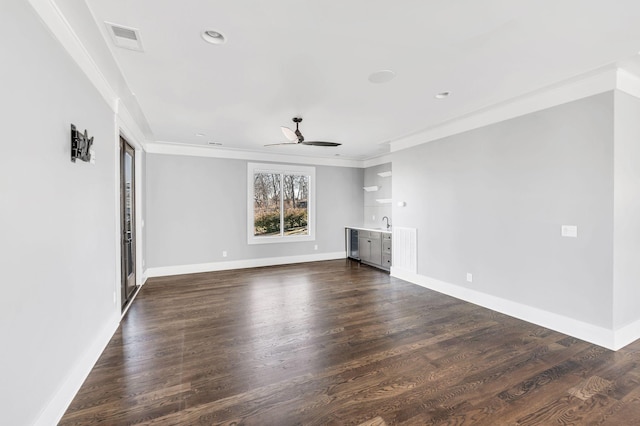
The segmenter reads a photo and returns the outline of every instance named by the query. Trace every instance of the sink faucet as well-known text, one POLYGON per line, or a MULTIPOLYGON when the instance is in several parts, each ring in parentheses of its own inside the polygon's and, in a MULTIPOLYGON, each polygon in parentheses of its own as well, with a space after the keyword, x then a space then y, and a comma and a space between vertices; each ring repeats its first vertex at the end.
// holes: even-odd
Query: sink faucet
POLYGON ((387 230, 390 229, 391 226, 389 222, 389 218, 386 216, 385 216, 382 218, 383 222, 386 218, 386 228, 387 230))

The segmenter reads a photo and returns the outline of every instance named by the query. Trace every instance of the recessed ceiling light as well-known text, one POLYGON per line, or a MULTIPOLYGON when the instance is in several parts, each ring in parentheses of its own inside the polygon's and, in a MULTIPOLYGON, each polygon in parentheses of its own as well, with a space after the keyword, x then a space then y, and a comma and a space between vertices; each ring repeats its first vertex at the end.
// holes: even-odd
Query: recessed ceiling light
POLYGON ((441 92, 435 95, 435 98, 440 99, 444 99, 450 96, 451 92, 447 91, 443 91, 445 92, 441 92))
POLYGON ((393 71, 389 70, 379 70, 381 71, 372 72, 374 73, 370 74, 368 78, 369 82, 376 84, 385 83, 390 81, 394 78, 396 74, 393 71))
POLYGON ((222 44, 226 42, 226 40, 225 36, 221 33, 217 31, 211 30, 204 30, 201 35, 203 39, 204 40, 209 43, 214 44, 222 44))
POLYGON ((205 134, 201 133, 195 133, 195 136, 200 137, 202 137, 207 136, 205 134))
POLYGON ((210 141, 209 140, 208 144, 214 146, 222 146, 223 144, 221 143, 210 141))

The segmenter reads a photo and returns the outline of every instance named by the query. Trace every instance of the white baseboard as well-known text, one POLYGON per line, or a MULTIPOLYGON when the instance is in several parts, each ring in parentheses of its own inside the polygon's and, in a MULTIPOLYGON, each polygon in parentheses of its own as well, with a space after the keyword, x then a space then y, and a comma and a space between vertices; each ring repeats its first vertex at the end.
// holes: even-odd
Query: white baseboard
POLYGON ((619 329, 614 332, 614 350, 618 350, 640 338, 640 319, 619 329))
POLYGON ((392 276, 429 289, 496 311, 525 321, 545 327, 612 350, 617 350, 640 338, 640 320, 616 331, 584 322, 568 317, 516 302, 504 299, 414 273, 391 267, 392 276))
POLYGON ((96 363, 117 329, 119 324, 119 316, 114 316, 100 331, 94 340, 74 366, 72 370, 64 382, 39 416, 35 424, 37 426, 48 426, 58 424, 70 404, 96 363))
POLYGON ((248 259, 232 261, 216 262, 197 264, 157 267, 148 268, 145 272, 147 277, 156 277, 196 273, 229 270, 249 268, 290 264, 340 259, 346 258, 346 252, 341 252, 334 252, 317 254, 266 258, 248 259))

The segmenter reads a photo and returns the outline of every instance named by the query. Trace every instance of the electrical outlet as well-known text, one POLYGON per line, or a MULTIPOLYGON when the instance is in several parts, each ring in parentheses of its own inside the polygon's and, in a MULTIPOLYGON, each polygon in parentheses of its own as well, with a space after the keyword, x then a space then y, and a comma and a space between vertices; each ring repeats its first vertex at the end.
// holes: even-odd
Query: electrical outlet
POLYGON ((470 283, 473 281, 473 275, 471 273, 467 273, 466 276, 466 281, 470 283))
POLYGON ((373 219, 375 222, 376 217, 374 214, 372 217, 372 221, 373 219))
POLYGON ((227 255, 227 251, 225 250, 226 251, 222 251, 222 257, 225 257, 226 259, 227 255))
POLYGON ((318 250, 318 245, 314 245, 314 250, 318 250))

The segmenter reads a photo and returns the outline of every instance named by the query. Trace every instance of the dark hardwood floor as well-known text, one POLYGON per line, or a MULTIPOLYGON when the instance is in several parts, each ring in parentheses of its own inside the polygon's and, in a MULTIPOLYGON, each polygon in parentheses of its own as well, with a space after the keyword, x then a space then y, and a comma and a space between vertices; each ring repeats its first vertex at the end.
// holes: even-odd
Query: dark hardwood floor
POLYGON ((63 418, 60 424, 257 425, 552 425, 640 425, 640 341, 615 352, 392 278, 383 272, 346 260, 149 279, 63 418))

